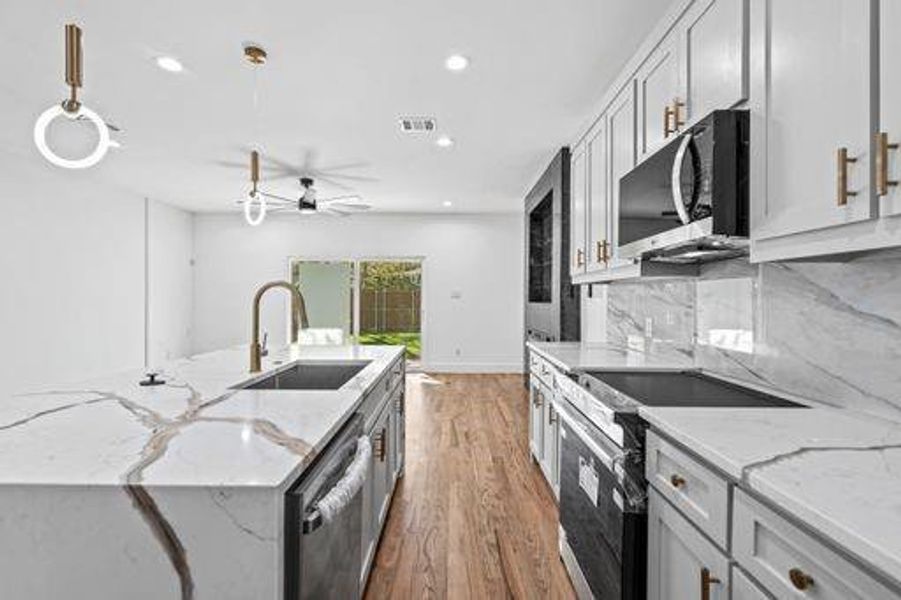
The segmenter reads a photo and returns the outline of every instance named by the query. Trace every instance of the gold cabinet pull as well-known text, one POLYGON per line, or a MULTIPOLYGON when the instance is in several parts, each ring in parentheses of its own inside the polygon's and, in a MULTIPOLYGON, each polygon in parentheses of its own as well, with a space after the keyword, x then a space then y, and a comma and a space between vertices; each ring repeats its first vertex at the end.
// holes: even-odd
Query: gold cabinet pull
POLYGON ((681 109, 685 107, 685 103, 677 98, 673 99, 673 106, 672 111, 674 126, 673 128, 674 132, 680 130, 685 124, 681 109))
POLYGON ((898 180, 889 180, 889 150, 896 150, 900 147, 898 143, 890 143, 886 132, 877 133, 876 174, 877 196, 883 196, 887 195, 889 191, 889 187, 894 187, 899 185, 898 180))
POLYGON ((610 255, 609 250, 610 244, 606 239, 602 241, 603 255, 603 261, 605 264, 609 263, 610 255))
POLYGON ((549 405, 548 416, 548 425, 553 425, 556 421, 556 416, 555 411, 552 405, 549 405))
POLYGON ((671 128, 671 120, 673 116, 673 108, 669 106, 664 107, 664 125, 663 129, 664 133, 664 138, 668 138, 671 134, 675 132, 675 128, 671 128))
POLYGON ((789 570, 789 578, 792 584, 797 590, 802 591, 808 590, 809 588, 813 586, 814 582, 813 578, 808 574, 798 568, 793 568, 789 570))
POLYGON ((579 248, 578 250, 577 248, 576 261, 576 266, 581 268, 584 264, 584 253, 583 249, 579 248))
POLYGON ((686 484, 686 480, 681 476, 677 474, 673 474, 670 478, 670 482, 673 487, 677 488, 681 488, 686 484))
POLYGON ((380 439, 379 450, 379 461, 384 463, 387 453, 387 444, 388 446, 387 432, 386 428, 382 428, 379 438, 380 439))
POLYGON ((537 407, 541 407, 542 403, 543 395, 541 391, 536 389, 534 397, 535 397, 535 406, 537 407))
POLYGON ((596 244, 596 262, 600 263, 603 262, 603 245, 601 241, 597 241, 596 244))
POLYGON ((712 576, 708 568, 705 567, 701 569, 701 600, 710 600, 711 586, 713 584, 717 584, 722 583, 720 579, 714 576, 712 576))
POLYGON ((843 206, 847 205, 848 197, 852 197, 857 195, 857 191, 850 191, 848 188, 848 163, 856 163, 858 159, 848 156, 848 150, 846 147, 838 148, 837 155, 837 206, 843 206))

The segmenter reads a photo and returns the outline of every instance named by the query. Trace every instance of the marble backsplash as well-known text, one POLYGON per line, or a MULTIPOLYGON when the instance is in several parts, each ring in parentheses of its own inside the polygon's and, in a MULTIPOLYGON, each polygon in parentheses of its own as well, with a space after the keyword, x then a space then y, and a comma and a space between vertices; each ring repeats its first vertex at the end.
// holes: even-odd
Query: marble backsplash
POLYGON ((606 318, 587 321, 604 323, 605 331, 589 332, 590 337, 654 353, 675 352, 691 356, 697 366, 754 383, 762 383, 827 404, 871 413, 901 421, 901 253, 886 253, 839 262, 799 262, 750 265, 745 258, 704 266, 698 278, 616 283, 593 287, 594 302, 585 303, 585 310, 606 310, 606 318))

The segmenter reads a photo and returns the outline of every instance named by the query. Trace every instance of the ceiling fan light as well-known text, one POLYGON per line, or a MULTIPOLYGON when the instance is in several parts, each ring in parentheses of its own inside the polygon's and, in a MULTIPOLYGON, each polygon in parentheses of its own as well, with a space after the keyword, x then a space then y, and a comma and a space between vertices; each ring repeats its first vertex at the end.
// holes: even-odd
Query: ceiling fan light
POLYGON ((107 126, 97 114, 82 103, 76 112, 68 112, 60 105, 51 106, 38 117, 34 127, 34 143, 44 158, 56 166, 69 169, 81 169, 88 168, 98 163, 106 154, 111 144, 107 126), (81 159, 68 159, 58 156, 47 144, 46 136, 48 127, 53 120, 61 115, 73 120, 81 116, 89 120, 95 127, 98 133, 97 145, 91 153, 81 159))
POLYGON ((263 223, 265 219, 267 210, 267 202, 265 196, 251 191, 248 194, 243 204, 245 220, 250 225, 255 227, 263 223), (260 204, 255 218, 253 214, 253 205, 255 202, 260 204))

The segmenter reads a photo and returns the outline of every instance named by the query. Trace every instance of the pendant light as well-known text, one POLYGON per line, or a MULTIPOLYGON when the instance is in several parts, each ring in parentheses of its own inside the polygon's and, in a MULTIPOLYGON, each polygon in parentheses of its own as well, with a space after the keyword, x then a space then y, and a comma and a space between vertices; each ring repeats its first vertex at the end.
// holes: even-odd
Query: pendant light
POLYGON ((258 226, 265 220, 267 209, 267 202, 265 196, 258 190, 259 176, 259 154, 257 150, 251 151, 251 164, 250 162, 252 188, 245 199, 243 204, 245 220, 250 226, 258 226), (253 216, 253 208, 254 204, 258 204, 258 209, 256 217, 253 216))
POLYGON ((82 31, 76 24, 66 24, 65 29, 65 80, 70 89, 70 96, 60 104, 51 106, 38 117, 34 129, 34 141, 39 151, 48 161, 57 166, 70 169, 84 169, 97 164, 106 154, 110 146, 110 137, 106 123, 93 111, 78 100, 78 91, 83 85, 82 31), (46 140, 47 128, 52 121, 61 116, 74 120, 86 119, 96 127, 98 135, 97 145, 91 153, 81 159, 68 159, 58 156, 49 146, 46 140))
MULTIPOLYGON (((258 226, 264 222, 267 211, 267 202, 265 196, 258 188, 260 178, 259 147, 255 141, 251 155, 251 164, 250 162, 252 188, 243 202, 244 216, 247 223, 252 226, 258 226), (257 215, 253 215, 255 204, 257 209, 257 215)), ((262 47, 248 43, 244 48, 244 57, 254 70, 253 87, 253 107, 255 123, 255 137, 259 140, 258 69, 266 62, 268 55, 262 47)))

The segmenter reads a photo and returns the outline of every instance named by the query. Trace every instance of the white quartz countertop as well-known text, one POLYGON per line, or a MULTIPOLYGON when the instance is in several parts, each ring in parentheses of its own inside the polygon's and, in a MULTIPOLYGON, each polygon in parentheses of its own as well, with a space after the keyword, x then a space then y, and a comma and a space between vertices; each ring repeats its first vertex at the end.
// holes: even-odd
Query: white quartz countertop
POLYGON ((528 346, 538 354, 565 371, 586 370, 613 370, 632 369, 657 370, 674 370, 690 368, 694 366, 692 357, 673 350, 655 350, 649 351, 624 348, 601 343, 561 342, 537 342, 529 341, 528 346))
POLYGON ((644 407, 639 412, 653 427, 690 449, 725 473, 745 489, 751 490, 899 583, 901 579, 901 423, 842 410, 823 408, 800 409, 664 408, 644 407))
POLYGON ((33 392, 0 399, 0 485, 52 485, 121 486, 128 483, 149 486, 221 486, 284 487, 293 481, 347 420, 382 373, 404 352, 401 346, 294 346, 273 351, 263 361, 263 375, 296 360, 352 361, 371 360, 370 364, 338 390, 235 390, 229 388, 251 379, 248 348, 244 346, 171 362, 162 368, 163 386, 139 387, 144 372, 137 370, 65 387, 46 386, 33 392))

